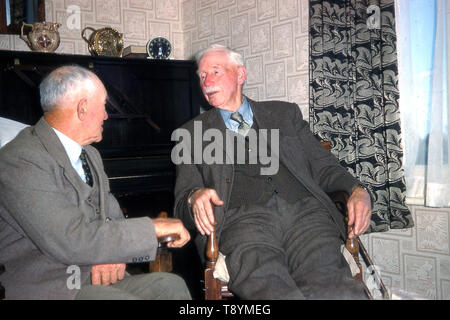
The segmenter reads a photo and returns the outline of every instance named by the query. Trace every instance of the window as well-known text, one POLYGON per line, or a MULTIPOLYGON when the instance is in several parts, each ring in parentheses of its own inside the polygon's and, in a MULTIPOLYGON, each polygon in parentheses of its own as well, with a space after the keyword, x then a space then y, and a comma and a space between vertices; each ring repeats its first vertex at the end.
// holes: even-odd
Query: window
POLYGON ((407 202, 411 204, 417 204, 437 207, 450 206, 450 186, 448 117, 447 58, 447 38, 449 34, 447 24, 447 5, 445 0, 398 0, 396 4, 397 44, 399 69, 400 110, 402 119, 403 145, 405 150, 404 157, 404 164, 407 189, 407 202))

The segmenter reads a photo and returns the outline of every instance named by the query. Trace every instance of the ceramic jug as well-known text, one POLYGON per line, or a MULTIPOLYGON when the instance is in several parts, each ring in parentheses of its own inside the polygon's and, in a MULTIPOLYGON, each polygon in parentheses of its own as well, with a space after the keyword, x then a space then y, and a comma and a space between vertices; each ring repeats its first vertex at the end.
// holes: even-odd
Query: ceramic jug
POLYGON ((55 51, 58 47, 60 43, 60 36, 58 30, 58 28, 62 25, 58 23, 46 22, 38 22, 31 24, 23 23, 21 29, 21 39, 25 41, 31 50, 35 51, 44 52, 51 52, 55 51), (31 27, 31 30, 28 34, 26 38, 24 35, 24 27, 31 27))

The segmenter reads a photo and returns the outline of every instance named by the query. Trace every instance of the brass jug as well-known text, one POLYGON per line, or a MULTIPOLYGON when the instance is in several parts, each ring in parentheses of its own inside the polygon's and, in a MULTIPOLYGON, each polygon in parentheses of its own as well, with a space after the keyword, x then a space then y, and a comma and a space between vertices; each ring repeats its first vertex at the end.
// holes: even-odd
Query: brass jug
POLYGON ((105 27, 97 30, 91 27, 85 27, 81 33, 82 38, 88 43, 88 49, 92 56, 105 56, 120 57, 122 54, 124 46, 123 39, 123 34, 114 29, 110 27, 105 27), (86 30, 91 30, 92 32, 88 39, 86 38, 85 33, 86 30))
POLYGON ((60 36, 58 30, 58 28, 62 25, 58 23, 46 22, 38 22, 31 24, 23 23, 21 27, 21 33, 20 38, 26 42, 30 49, 34 51, 45 52, 51 52, 55 51, 58 47, 60 43, 60 36), (31 30, 28 34, 26 38, 24 35, 24 27, 31 27, 31 30))

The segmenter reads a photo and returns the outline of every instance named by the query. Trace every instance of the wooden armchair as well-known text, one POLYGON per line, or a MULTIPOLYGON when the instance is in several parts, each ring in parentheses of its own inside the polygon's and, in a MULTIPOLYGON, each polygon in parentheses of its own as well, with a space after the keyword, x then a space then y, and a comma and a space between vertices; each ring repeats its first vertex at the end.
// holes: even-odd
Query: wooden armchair
MULTIPOLYGON (((219 250, 215 232, 212 232, 208 238, 206 249, 206 267, 204 271, 205 300, 214 300, 229 299, 234 297, 233 293, 229 291, 227 283, 215 278, 213 274, 219 257, 219 250)), ((345 244, 346 249, 352 257, 357 270, 353 272, 355 280, 363 282, 367 294, 370 299, 374 299, 374 298, 371 292, 364 283, 362 267, 359 260, 360 254, 365 264, 370 272, 370 276, 375 277, 381 294, 383 298, 388 298, 388 293, 379 275, 377 274, 372 261, 359 237, 351 239, 347 237, 345 244)), ((346 203, 348 199, 348 195, 344 192, 338 192, 329 195, 338 208, 345 216, 347 222, 347 212, 346 203)), ((321 142, 324 147, 328 150, 330 150, 330 142, 321 142)), ((350 226, 348 232, 351 231, 352 226, 350 226)))

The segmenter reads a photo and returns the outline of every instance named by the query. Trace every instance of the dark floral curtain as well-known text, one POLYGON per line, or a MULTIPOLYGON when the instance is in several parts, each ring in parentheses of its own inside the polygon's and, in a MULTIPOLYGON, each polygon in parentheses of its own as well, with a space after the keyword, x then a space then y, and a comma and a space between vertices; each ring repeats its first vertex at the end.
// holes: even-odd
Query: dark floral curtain
POLYGON ((402 163, 403 153, 401 141, 398 82, 394 4, 394 0, 334 0, 320 1, 310 0, 309 32, 310 40, 310 128, 319 139, 331 141, 333 154, 337 156, 342 165, 348 169, 353 175, 370 188, 375 199, 371 224, 369 232, 374 232, 413 227, 412 215, 405 204, 405 184, 402 163))

